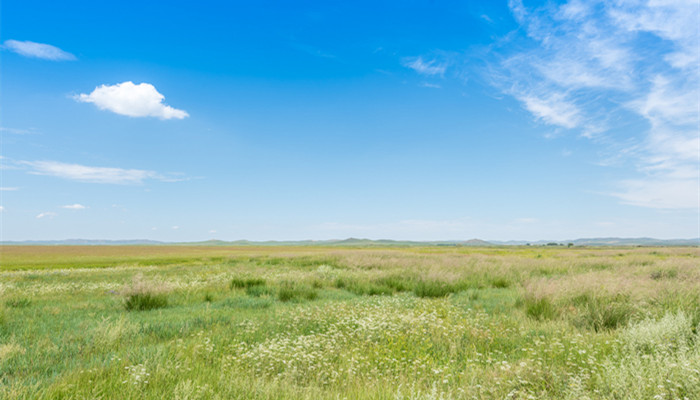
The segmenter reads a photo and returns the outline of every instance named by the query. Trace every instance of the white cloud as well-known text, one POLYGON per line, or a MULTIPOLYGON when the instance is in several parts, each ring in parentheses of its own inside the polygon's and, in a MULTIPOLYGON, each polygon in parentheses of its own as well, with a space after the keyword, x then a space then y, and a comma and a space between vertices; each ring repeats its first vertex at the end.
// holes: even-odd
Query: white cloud
POLYGON ((135 84, 130 81, 112 85, 102 85, 96 88, 89 94, 81 94, 74 97, 77 101, 95 104, 99 109, 111 111, 117 114, 133 117, 156 117, 162 119, 182 119, 190 116, 187 112, 183 110, 176 109, 163 103, 164 96, 156 90, 154 86, 148 83, 135 84))
POLYGON ((668 209, 697 209, 700 205, 700 188, 698 179, 675 179, 666 175, 657 178, 621 181, 621 191, 612 194, 619 198, 623 203, 633 205, 653 208, 668 209))
POLYGON ((405 58, 402 62, 402 65, 415 71, 420 74, 425 75, 433 76, 434 75, 443 75, 446 70, 446 64, 437 62, 436 60, 424 61, 422 57, 413 57, 409 58, 405 58))
POLYGON ((172 226, 171 230, 172 229, 173 230, 177 230, 181 227, 177 226, 172 226))
POLYGON ((4 212, 5 210, 3 206, 0 206, 0 212, 4 212))
POLYGON ((427 88, 432 88, 437 89, 441 88, 441 85, 429 83, 427 82, 422 82, 419 86, 427 88))
POLYGON ((697 28, 700 12, 697 0, 647 1, 637 0, 613 2, 572 0, 560 5, 548 4, 540 8, 529 9, 519 0, 510 0, 509 7, 521 30, 513 32, 491 50, 495 57, 490 65, 489 77, 492 84, 521 102, 526 110, 544 124, 576 131, 603 146, 603 152, 615 152, 618 166, 627 162, 634 176, 617 183, 618 188, 610 193, 626 204, 656 208, 698 208, 700 164, 700 68, 700 32, 697 28), (629 125, 643 121, 649 125, 646 131, 631 131, 629 125))
POLYGON ((61 208, 75 210, 79 210, 86 209, 87 207, 83 205, 76 203, 74 204, 61 206, 61 208))
POLYGON ((133 169, 128 169, 104 167, 93 167, 76 164, 63 163, 54 161, 23 161, 19 164, 27 166, 31 169, 30 174, 53 176, 66 179, 84 182, 115 184, 139 184, 148 179, 166 180, 161 175, 153 171, 133 169))
POLYGON ((16 187, 0 187, 0 191, 16 191, 19 189, 16 187))
POLYGON ((211 234, 217 233, 217 230, 209 230, 209 233, 213 233, 211 234))
POLYGON ((43 59, 55 61, 65 61, 76 60, 76 57, 72 54, 64 51, 57 47, 46 44, 28 41, 6 40, 4 43, 3 47, 11 51, 26 57, 43 59))
POLYGON ((34 130, 30 129, 20 129, 4 127, 0 127, 0 132, 6 132, 11 134, 20 135, 33 134, 37 133, 34 130))
POLYGON ((520 100, 524 103, 525 108, 533 114, 538 119, 552 125, 558 125, 567 128, 573 128, 579 125, 580 113, 576 105, 565 100, 561 94, 555 93, 546 98, 542 98, 532 95, 526 95, 520 96, 520 100))
POLYGON ((57 215, 56 213, 52 212, 41 212, 43 213, 39 213, 36 217, 36 219, 40 219, 47 218, 51 219, 57 215))

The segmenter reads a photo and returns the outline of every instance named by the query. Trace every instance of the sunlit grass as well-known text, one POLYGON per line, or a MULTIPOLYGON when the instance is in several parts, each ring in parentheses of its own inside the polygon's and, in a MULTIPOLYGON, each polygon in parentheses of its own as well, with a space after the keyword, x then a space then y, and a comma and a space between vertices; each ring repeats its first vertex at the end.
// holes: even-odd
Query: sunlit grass
POLYGON ((250 399, 441 399, 595 399, 700 399, 700 254, 697 248, 619 248, 615 249, 479 248, 194 248, 132 247, 81 250, 72 247, 39 249, 39 257, 16 247, 4 247, 0 279, 0 398, 38 399, 78 398, 189 399, 231 398, 250 399), (165 300, 151 307, 152 295, 165 300))

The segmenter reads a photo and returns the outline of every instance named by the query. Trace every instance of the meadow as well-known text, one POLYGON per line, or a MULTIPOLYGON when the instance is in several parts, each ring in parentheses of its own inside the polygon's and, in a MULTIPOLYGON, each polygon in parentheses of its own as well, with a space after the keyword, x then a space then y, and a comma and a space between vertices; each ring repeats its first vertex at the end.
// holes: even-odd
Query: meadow
POLYGON ((0 399, 696 399, 700 398, 700 251, 697 247, 635 248, 489 247, 388 247, 384 248, 137 246, 1 246, 0 255, 0 399))

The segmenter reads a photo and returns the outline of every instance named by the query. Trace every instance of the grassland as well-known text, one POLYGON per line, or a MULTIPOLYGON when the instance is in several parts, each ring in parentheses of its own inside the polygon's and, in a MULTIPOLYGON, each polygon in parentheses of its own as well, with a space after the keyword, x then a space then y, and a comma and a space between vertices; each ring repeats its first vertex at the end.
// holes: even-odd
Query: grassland
POLYGON ((446 247, 406 248, 236 247, 116 246, 106 247, 1 246, 0 257, 0 399, 572 399, 699 399, 700 391, 700 251, 696 248, 473 248, 446 247))

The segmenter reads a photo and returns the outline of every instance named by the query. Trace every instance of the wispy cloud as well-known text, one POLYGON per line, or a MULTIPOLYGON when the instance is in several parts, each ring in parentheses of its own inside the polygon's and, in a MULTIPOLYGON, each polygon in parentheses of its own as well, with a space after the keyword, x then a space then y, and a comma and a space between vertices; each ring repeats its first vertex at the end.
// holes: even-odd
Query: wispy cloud
POLYGON ((525 109, 544 124, 576 131, 619 154, 618 162, 629 163, 637 172, 636 176, 618 183, 619 189, 609 193, 627 204, 658 208, 698 208, 700 169, 700 68, 700 32, 697 28, 700 12, 697 1, 649 2, 638 1, 618 2, 572 0, 558 6, 549 4, 540 8, 527 9, 520 0, 510 0, 509 6, 524 35, 513 32, 492 50, 498 59, 492 63, 489 75, 492 84, 520 101, 525 109), (629 123, 630 118, 646 121, 649 127, 645 133, 629 132, 622 124, 629 123))
POLYGON ((419 86, 427 88, 440 89, 441 87, 441 85, 426 82, 422 82, 419 86))
POLYGON ((16 187, 0 187, 0 191, 15 191, 20 190, 16 187))
POLYGON ((38 214, 35 218, 38 219, 48 218, 51 219, 58 215, 57 214, 53 212, 47 211, 48 212, 43 212, 38 214))
POLYGON ((166 178, 154 171, 134 169, 127 169, 107 167, 96 167, 52 161, 20 161, 19 164, 29 168, 31 174, 52 176, 75 181, 86 182, 112 184, 140 184, 147 180, 168 180, 166 178))
POLYGON ((78 203, 74 203, 76 204, 60 206, 62 207, 61 208, 73 210, 82 210, 87 208, 87 207, 78 203))
POLYGON ((412 69, 416 72, 423 75, 432 76, 438 75, 441 76, 445 73, 447 66, 445 63, 438 62, 437 60, 433 60, 427 61, 420 57, 411 57, 402 59, 402 66, 412 69))
POLYGON ((29 41, 6 40, 2 47, 8 50, 26 57, 44 59, 54 61, 69 61, 78 59, 72 54, 64 51, 57 47, 51 45, 29 41))
POLYGON ((0 212, 4 212, 5 210, 6 209, 2 206, 0 206, 0 212))
POLYGON ((34 130, 30 129, 20 129, 4 127, 0 127, 0 132, 1 132, 18 135, 34 134, 36 133, 34 130))
POLYGON ((148 83, 135 84, 129 81, 113 85, 102 85, 95 88, 90 94, 80 94, 74 97, 76 101, 95 104, 100 110, 107 110, 122 115, 133 117, 154 117, 162 119, 182 119, 190 116, 187 112, 183 110, 176 109, 163 103, 165 96, 158 92, 154 86, 148 83))

